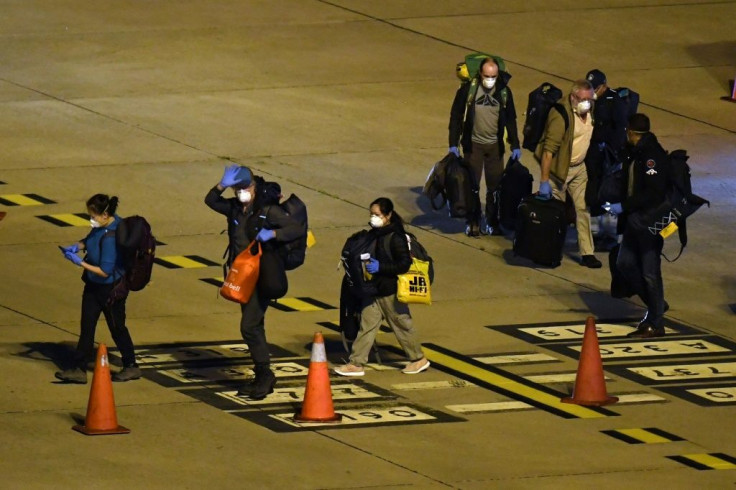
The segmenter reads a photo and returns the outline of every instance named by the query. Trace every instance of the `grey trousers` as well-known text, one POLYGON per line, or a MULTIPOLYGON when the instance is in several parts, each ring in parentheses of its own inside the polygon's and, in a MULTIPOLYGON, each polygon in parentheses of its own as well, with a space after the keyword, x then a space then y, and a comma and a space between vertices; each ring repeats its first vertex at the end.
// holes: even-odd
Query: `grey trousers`
POLYGON ((396 295, 394 294, 389 296, 373 298, 368 304, 363 307, 361 314, 361 324, 357 337, 352 346, 352 352, 350 358, 350 363, 357 366, 362 366, 367 363, 370 351, 375 341, 382 319, 386 320, 396 336, 398 341, 410 361, 416 361, 424 357, 421 347, 416 335, 408 305, 398 301, 396 295))

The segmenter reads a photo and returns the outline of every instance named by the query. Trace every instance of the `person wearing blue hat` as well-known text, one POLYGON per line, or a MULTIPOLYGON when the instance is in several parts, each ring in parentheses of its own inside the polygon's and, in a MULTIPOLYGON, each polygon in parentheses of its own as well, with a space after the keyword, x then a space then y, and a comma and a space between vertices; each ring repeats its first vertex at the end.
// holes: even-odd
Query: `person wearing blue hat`
MULTIPOLYGON (((229 267, 237 256, 255 240, 259 241, 263 247, 262 264, 267 253, 271 254, 269 260, 282 260, 276 250, 274 242, 290 242, 303 234, 302 225, 277 205, 281 197, 280 185, 272 182, 267 182, 259 176, 254 176, 248 167, 232 165, 226 168, 220 182, 210 189, 204 200, 211 209, 227 217, 228 244, 226 265, 229 267), (235 197, 225 198, 221 195, 228 187, 235 191, 235 197)), ((270 299, 257 287, 249 301, 241 306, 241 316, 240 329, 254 363, 255 379, 238 390, 238 396, 244 396, 254 400, 260 400, 273 392, 276 381, 274 373, 270 369, 270 357, 265 332, 265 315, 270 299)), ((259 280, 259 284, 267 279, 262 271, 259 280)), ((287 280, 282 264, 283 281, 287 280)))

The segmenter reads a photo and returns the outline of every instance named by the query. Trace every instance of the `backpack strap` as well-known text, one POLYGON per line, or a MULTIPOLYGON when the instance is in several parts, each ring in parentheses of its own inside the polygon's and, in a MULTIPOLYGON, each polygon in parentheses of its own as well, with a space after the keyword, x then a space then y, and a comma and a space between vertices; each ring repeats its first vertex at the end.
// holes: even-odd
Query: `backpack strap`
POLYGON ((564 122, 565 126, 565 132, 569 129, 570 123, 568 116, 565 109, 561 104, 557 103, 555 103, 554 105, 553 103, 553 108, 560 114, 564 122))

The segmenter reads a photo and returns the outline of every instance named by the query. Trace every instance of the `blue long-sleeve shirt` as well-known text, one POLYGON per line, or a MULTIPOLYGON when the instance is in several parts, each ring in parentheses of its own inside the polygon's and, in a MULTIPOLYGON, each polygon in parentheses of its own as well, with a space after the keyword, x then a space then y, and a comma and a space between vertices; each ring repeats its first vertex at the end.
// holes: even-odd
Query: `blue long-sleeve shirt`
POLYGON ((101 284, 109 284, 122 277, 123 273, 122 258, 117 249, 114 230, 115 231, 122 219, 116 214, 113 221, 106 227, 93 228, 91 232, 82 240, 85 244, 87 253, 85 259, 86 262, 100 267, 109 276, 105 277, 100 276, 89 271, 85 271, 86 277, 90 282, 101 284))

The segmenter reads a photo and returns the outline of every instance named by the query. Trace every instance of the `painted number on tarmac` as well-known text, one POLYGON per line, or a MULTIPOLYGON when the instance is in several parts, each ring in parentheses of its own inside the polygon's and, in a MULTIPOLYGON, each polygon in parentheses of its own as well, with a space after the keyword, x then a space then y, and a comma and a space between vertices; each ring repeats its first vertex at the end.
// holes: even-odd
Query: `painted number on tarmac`
MULTIPOLYGON (((562 325, 560 326, 534 327, 532 328, 519 328, 518 330, 532 336, 549 341, 578 340, 584 337, 585 325, 562 325)), ((614 337, 623 337, 627 334, 633 331, 632 327, 624 325, 600 323, 596 325, 596 329, 597 337, 601 338, 614 337)), ((672 329, 666 329, 666 332, 672 332, 672 329)))
MULTIPOLYGON (((336 412, 342 415, 342 421, 339 425, 389 424, 425 421, 435 421, 436 417, 420 411, 413 407, 405 406, 398 406, 389 408, 377 408, 350 410, 339 410, 336 412)), ((275 419, 295 427, 335 426, 335 424, 318 423, 300 424, 293 421, 293 413, 270 415, 275 419)))
POLYGON ((720 363, 687 364, 675 365, 668 365, 628 368, 627 370, 644 377, 659 382, 682 381, 698 381, 702 379, 727 378, 736 377, 736 362, 724 362, 720 363))
MULTIPOLYGON (((306 387, 302 386, 294 387, 276 388, 273 393, 269 395, 263 400, 250 400, 246 397, 241 397, 237 396, 237 391, 227 391, 217 392, 217 395, 239 405, 247 406, 258 405, 269 405, 291 403, 303 401, 306 387)), ((370 391, 361 386, 350 384, 334 385, 331 388, 333 400, 354 400, 384 398, 383 394, 370 391)))
POLYGON ((713 387, 701 389, 688 389, 687 392, 694 395, 705 399, 713 404, 732 404, 736 403, 736 386, 725 386, 723 387, 713 387))
POLYGON ((191 347, 179 347, 167 350, 156 350, 148 351, 142 350, 136 355, 136 359, 139 364, 155 364, 171 362, 182 362, 211 360, 234 359, 248 357, 248 349, 246 344, 227 344, 225 345, 195 346, 191 347))
MULTIPOLYGON (((158 370, 159 373, 175 380, 182 384, 186 384, 208 382, 233 381, 241 381, 254 375, 252 368, 244 366, 218 366, 198 368, 158 370)), ((290 362, 283 363, 275 363, 270 366, 277 378, 282 377, 288 377, 305 376, 309 373, 307 368, 298 364, 290 362)))
MULTIPOLYGON (((617 358, 638 357, 661 356, 688 355, 704 355, 716 353, 731 352, 731 350, 704 340, 674 340, 670 341, 656 341, 643 343, 637 342, 600 345, 601 358, 617 358)), ((570 346, 569 349, 579 352, 581 351, 581 346, 570 346)))

